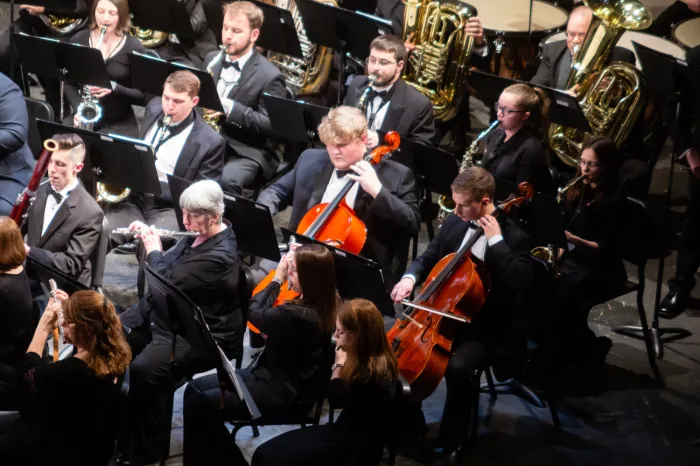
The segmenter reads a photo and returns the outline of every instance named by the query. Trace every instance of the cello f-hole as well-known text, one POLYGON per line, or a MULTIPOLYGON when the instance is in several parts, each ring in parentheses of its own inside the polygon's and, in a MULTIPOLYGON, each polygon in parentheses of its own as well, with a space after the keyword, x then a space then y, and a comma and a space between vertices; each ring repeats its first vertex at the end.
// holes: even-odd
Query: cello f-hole
POLYGON ((432 316, 428 316, 426 320, 427 320, 427 325, 426 323, 425 329, 421 334, 420 338, 422 343, 427 343, 430 339, 426 338, 426 334, 430 328, 431 328, 433 323, 433 319, 432 316))

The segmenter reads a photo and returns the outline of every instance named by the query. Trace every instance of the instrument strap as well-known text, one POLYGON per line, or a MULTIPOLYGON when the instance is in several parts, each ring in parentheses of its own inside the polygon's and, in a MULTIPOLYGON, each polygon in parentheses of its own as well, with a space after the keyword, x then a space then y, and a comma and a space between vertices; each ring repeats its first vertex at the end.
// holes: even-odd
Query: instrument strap
MULTIPOLYGON (((369 102, 367 106, 369 115, 367 119, 368 119, 368 128, 371 129, 373 125, 377 115, 382 109, 390 103, 389 95, 387 95, 385 100, 383 100, 382 104, 378 106, 377 110, 373 111, 374 107, 374 103, 375 97, 369 102)), ((377 128, 373 129, 376 130, 377 128)))

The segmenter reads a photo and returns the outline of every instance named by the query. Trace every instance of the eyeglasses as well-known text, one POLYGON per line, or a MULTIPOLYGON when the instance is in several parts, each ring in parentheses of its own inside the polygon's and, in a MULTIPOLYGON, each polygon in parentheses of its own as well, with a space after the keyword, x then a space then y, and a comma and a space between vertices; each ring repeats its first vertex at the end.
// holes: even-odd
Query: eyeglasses
POLYGON ((334 329, 334 334, 341 335, 352 333, 352 332, 345 330, 347 331, 341 331, 337 328, 334 329))
POLYGON ((580 160, 579 162, 582 167, 589 167, 593 169, 597 168, 600 166, 598 162, 580 160))
POLYGON ((566 34, 567 38, 572 40, 576 38, 581 39, 581 40, 585 37, 586 33, 587 32, 580 33, 576 33, 567 31, 566 34))
POLYGON ((500 106, 498 103, 495 103, 494 108, 496 112, 497 113, 502 112, 504 116, 508 116, 513 113, 523 113, 526 111, 522 110, 516 110, 505 107, 500 106))
POLYGON ((198 220, 201 218, 206 215, 206 214, 194 212, 187 212, 183 211, 183 218, 187 219, 189 223, 190 222, 198 220))
POLYGON ((392 64, 396 64, 398 62, 394 61, 390 61, 383 59, 378 60, 374 57, 369 56, 371 57, 366 58, 365 63, 368 65, 378 65, 381 67, 386 67, 392 64))

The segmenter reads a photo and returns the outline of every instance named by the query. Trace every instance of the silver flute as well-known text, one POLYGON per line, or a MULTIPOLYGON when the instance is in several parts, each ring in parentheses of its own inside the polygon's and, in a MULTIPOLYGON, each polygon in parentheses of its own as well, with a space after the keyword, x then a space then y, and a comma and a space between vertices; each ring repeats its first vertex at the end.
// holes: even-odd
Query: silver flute
MULTIPOLYGON (((156 234, 161 237, 196 237, 201 234, 199 232, 191 231, 180 231, 159 229, 155 229, 156 234)), ((112 230, 112 234, 132 235, 133 236, 137 235, 142 234, 142 230, 131 230, 127 227, 125 228, 116 228, 112 230)))

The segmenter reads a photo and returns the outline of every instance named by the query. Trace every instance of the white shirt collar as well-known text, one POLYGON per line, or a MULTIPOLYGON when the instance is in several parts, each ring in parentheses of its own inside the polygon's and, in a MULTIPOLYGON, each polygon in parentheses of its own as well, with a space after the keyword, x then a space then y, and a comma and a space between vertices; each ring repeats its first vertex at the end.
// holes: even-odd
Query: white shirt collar
POLYGON ((242 71, 244 67, 247 62, 252 56, 254 49, 254 45, 248 52, 236 60, 231 60, 229 56, 227 54, 226 57, 226 61, 231 62, 237 62, 241 70, 242 71))
POLYGON ((63 196, 63 198, 67 197, 68 193, 75 189, 78 185, 79 184, 79 180, 77 177, 72 183, 66 186, 63 190, 59 191, 58 192, 52 184, 50 188, 57 192, 63 196))

